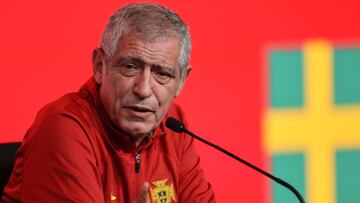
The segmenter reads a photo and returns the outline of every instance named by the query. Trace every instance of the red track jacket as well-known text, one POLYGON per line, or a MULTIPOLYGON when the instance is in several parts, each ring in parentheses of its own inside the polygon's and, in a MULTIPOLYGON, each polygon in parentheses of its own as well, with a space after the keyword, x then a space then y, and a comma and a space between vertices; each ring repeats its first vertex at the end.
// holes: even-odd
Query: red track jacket
MULTIPOLYGON (((166 129, 163 122, 154 132, 152 139, 148 135, 139 147, 135 148, 135 142, 131 141, 128 136, 113 127, 99 100, 96 82, 91 78, 77 93, 68 94, 56 101, 45 106, 38 114, 34 123, 28 131, 16 156, 16 163, 9 182, 4 191, 2 202, 16 202, 53 203, 57 202, 112 203, 116 202, 127 203, 131 202, 136 198, 140 186, 146 181, 150 182, 149 196, 153 203, 164 202, 168 203, 177 202, 189 203, 196 202, 202 203, 215 202, 214 194, 210 185, 205 179, 203 172, 199 166, 199 158, 194 146, 192 138, 186 135, 176 134, 166 129)), ((170 109, 168 114, 183 121, 183 115, 178 106, 173 105, 170 109)))

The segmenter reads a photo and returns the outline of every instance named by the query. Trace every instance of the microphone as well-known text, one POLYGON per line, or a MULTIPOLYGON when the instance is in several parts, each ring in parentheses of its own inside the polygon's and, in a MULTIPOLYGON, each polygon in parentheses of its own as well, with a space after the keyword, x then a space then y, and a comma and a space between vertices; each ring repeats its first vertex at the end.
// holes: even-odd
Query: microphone
POLYGON ((290 184, 283 180, 267 172, 248 162, 242 159, 228 151, 204 139, 194 134, 188 130, 186 128, 184 124, 180 121, 172 117, 169 117, 166 121, 165 123, 166 127, 178 133, 182 133, 183 132, 191 136, 196 139, 197 139, 206 144, 224 153, 234 159, 242 163, 258 172, 259 172, 264 175, 290 190, 291 192, 295 194, 295 195, 301 203, 305 203, 305 202, 303 198, 299 192, 290 184))

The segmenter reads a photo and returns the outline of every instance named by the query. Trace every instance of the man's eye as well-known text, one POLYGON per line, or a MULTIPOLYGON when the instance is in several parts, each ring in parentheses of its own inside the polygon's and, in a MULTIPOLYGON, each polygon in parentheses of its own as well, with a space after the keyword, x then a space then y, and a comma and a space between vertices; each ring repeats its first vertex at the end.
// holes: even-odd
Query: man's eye
POLYGON ((172 79, 174 77, 173 75, 165 71, 158 71, 156 72, 155 73, 155 74, 157 81, 163 84, 169 82, 171 78, 172 79))
POLYGON ((169 78, 173 76, 168 73, 163 71, 159 71, 157 74, 161 77, 169 77, 169 78))
POLYGON ((137 74, 139 70, 139 68, 134 64, 129 63, 125 64, 122 64, 120 67, 120 69, 123 75, 124 74, 126 76, 132 76, 137 74))
POLYGON ((133 64, 124 64, 124 68, 128 70, 131 70, 136 68, 137 67, 133 64))

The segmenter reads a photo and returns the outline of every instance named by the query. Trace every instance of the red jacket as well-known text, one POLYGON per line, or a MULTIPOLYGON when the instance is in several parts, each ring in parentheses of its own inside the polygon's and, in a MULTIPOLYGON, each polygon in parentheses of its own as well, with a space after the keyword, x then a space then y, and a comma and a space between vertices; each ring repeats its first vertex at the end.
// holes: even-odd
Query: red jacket
MULTIPOLYGON (((17 154, 15 166, 8 184, 4 191, 2 202, 46 202, 50 203, 57 202, 111 203, 116 202, 126 203, 131 202, 136 198, 140 186, 146 181, 150 182, 149 194, 153 203, 167 202, 182 202, 187 203, 196 202, 203 203, 216 201, 210 184, 205 180, 203 172, 199 166, 199 158, 194 146, 193 139, 187 135, 177 134, 165 128, 163 121, 155 130, 152 138, 147 136, 136 150, 134 142, 120 130, 113 127, 99 100, 96 82, 92 78, 81 89, 78 93, 67 94, 58 100, 44 107, 38 114, 34 123, 28 131, 17 154), (161 202, 160 199, 167 199, 161 202)), ((170 109, 168 115, 184 120, 182 112, 178 106, 174 105, 170 109)))

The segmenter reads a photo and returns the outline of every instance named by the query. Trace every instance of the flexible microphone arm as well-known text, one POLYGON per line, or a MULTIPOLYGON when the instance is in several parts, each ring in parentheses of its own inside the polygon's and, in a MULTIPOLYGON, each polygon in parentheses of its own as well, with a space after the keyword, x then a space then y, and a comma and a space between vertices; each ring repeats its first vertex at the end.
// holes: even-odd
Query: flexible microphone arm
POLYGON ((276 177, 269 173, 246 161, 242 159, 228 151, 194 134, 188 130, 186 128, 184 124, 180 121, 172 117, 170 117, 166 120, 165 124, 168 128, 178 133, 180 133, 184 132, 189 135, 198 140, 224 153, 234 159, 248 166, 253 169, 270 178, 283 186, 287 188, 296 195, 296 196, 301 203, 305 203, 304 199, 303 198, 299 192, 290 184, 283 180, 277 177, 276 177))

